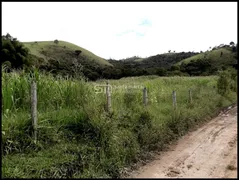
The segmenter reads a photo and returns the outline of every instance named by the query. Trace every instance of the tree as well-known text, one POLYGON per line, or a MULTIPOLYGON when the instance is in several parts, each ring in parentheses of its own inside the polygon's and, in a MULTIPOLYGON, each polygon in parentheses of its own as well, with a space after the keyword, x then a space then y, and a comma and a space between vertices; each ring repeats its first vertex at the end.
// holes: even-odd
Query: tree
POLYGON ((56 39, 55 41, 54 39, 54 43, 57 44, 60 42, 56 39))
POLYGON ((80 50, 75 50, 76 57, 77 56, 79 56, 82 51, 80 50))
POLYGON ((209 59, 196 59, 198 60, 193 60, 186 64, 181 64, 180 69, 182 72, 186 72, 187 73, 191 76, 191 75, 196 76, 204 74, 205 75, 209 73, 210 71, 214 71, 211 68, 211 64, 209 59))
POLYGON ((29 50, 21 43, 16 39, 18 38, 13 38, 8 32, 6 36, 2 36, 2 42, 1 51, 2 59, 1 64, 6 61, 8 61, 11 63, 11 67, 14 68, 22 68, 24 64, 28 66, 30 65, 29 50))
POLYGON ((8 32, 5 37, 5 35, 2 36, 3 41, 4 40, 8 40, 12 41, 14 39, 12 37, 8 32))
POLYGON ((172 65, 170 69, 171 71, 180 70, 180 67, 177 65, 172 65))
POLYGON ((230 43, 231 46, 234 46, 235 44, 232 40, 230 43))
POLYGON ((222 57, 223 56, 223 52, 221 51, 220 57, 222 57))
POLYGON ((157 75, 162 76, 166 76, 167 74, 167 72, 165 68, 160 67, 159 69, 158 67, 158 70, 156 72, 157 75))
POLYGON ((172 50, 168 50, 168 53, 172 52, 170 51, 172 50))
POLYGON ((224 96, 229 92, 230 88, 230 75, 229 71, 226 70, 221 72, 220 71, 219 78, 217 81, 217 87, 218 93, 222 95, 223 96, 224 96))

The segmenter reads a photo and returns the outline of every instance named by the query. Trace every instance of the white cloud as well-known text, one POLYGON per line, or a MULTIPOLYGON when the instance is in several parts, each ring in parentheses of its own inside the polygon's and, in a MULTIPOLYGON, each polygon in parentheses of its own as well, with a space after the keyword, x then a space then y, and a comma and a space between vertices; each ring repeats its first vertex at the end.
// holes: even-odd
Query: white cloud
POLYGON ((2 34, 9 32, 12 36, 16 37, 21 41, 38 41, 59 39, 71 42, 83 47, 104 58, 113 58, 117 59, 129 57, 136 55, 144 57, 163 53, 169 50, 180 52, 181 51, 196 51, 205 50, 212 46, 218 45, 222 43, 227 44, 231 41, 237 42, 237 2, 158 2, 29 2, 2 2, 2 34))

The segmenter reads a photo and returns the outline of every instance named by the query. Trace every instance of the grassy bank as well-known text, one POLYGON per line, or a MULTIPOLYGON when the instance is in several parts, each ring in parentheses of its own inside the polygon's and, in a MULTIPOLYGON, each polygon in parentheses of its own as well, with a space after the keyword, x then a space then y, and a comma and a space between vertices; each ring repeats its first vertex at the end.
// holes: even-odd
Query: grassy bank
POLYGON ((89 82, 79 79, 62 78, 35 72, 31 74, 26 74, 22 72, 15 72, 10 74, 2 73, 2 178, 38 178, 49 177, 53 178, 112 177, 120 177, 123 168, 143 158, 151 151, 161 149, 169 142, 186 133, 189 129, 202 121, 207 117, 214 116, 220 108, 230 105, 237 100, 236 92, 229 91, 226 96, 221 96, 217 90, 217 76, 204 77, 162 77, 152 76, 146 77, 124 78, 120 80, 108 81, 112 87, 112 113, 105 113, 105 106, 106 98, 104 93, 100 93, 106 81, 89 82), (31 126, 30 107, 30 81, 34 76, 37 81, 38 109, 38 141, 35 145, 33 138, 33 130, 31 126), (144 107, 142 99, 142 87, 148 87, 148 106, 144 107), (177 110, 172 109, 172 90, 177 92, 177 110), (188 89, 192 89, 193 103, 188 102, 188 89))

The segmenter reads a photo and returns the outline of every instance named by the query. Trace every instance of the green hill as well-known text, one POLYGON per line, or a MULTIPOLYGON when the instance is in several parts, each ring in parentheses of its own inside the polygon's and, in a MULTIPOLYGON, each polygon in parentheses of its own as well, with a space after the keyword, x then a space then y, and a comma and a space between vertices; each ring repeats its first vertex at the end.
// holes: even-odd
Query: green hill
POLYGON ((123 77, 149 75, 170 76, 177 75, 181 76, 186 75, 194 76, 207 75, 215 75, 218 71, 232 67, 237 69, 237 44, 230 42, 230 45, 226 45, 222 44, 214 47, 212 51, 208 51, 203 53, 193 52, 175 52, 160 54, 153 56, 143 58, 138 56, 135 56, 124 59, 117 60, 111 59, 107 60, 98 56, 83 48, 68 42, 55 40, 56 41, 25 42, 24 44, 9 34, 2 36, 2 44, 1 49, 2 59, 1 64, 4 63, 5 71, 9 72, 15 69, 23 68, 28 71, 33 67, 45 72, 49 72, 55 75, 57 74, 65 76, 80 77, 84 77, 90 80, 105 79, 118 79, 123 77))
POLYGON ((184 73, 186 73, 193 76, 204 75, 211 75, 216 74, 219 70, 223 70, 232 67, 236 68, 237 66, 237 62, 236 47, 231 47, 227 46, 229 47, 224 47, 215 49, 213 50, 198 54, 188 58, 182 60, 174 64, 174 70, 179 70, 184 73))
POLYGON ((214 65, 218 66, 223 65, 234 64, 235 62, 235 56, 231 49, 232 48, 219 48, 221 49, 217 49, 210 51, 198 54, 188 58, 184 59, 181 61, 175 64, 176 65, 181 65, 181 63, 183 63, 187 64, 192 61, 194 60, 203 59, 208 59, 214 65))
POLYGON ((81 51, 80 56, 84 57, 88 60, 93 61, 100 65, 107 65, 112 66, 109 62, 102 58, 83 48, 71 43, 63 41, 58 41, 58 43, 57 44, 52 41, 41 41, 37 42, 25 42, 23 43, 25 47, 26 47, 30 50, 30 54, 34 55, 37 57, 43 58, 45 62, 51 58, 55 58, 61 60, 63 56, 64 57, 67 58, 67 53, 69 56, 69 51, 76 52, 74 51, 79 50, 81 51))
POLYGON ((55 40, 56 41, 50 41, 28 42, 23 42, 24 46, 28 48, 30 53, 31 59, 31 63, 38 68, 55 74, 70 75, 83 75, 87 78, 91 80, 95 80, 102 77, 102 73, 104 69, 111 68, 114 66, 108 62, 108 61, 102 58, 83 48, 71 43, 63 41, 59 41, 55 40))

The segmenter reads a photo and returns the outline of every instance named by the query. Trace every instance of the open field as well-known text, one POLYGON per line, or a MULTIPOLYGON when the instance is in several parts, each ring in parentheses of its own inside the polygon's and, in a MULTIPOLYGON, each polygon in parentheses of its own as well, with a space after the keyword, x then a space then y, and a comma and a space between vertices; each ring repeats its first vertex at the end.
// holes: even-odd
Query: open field
POLYGON ((169 77, 145 76, 108 81, 112 88, 111 98, 112 102, 112 110, 109 114, 105 110, 106 97, 104 91, 105 81, 87 82, 82 79, 69 79, 40 73, 36 71, 30 75, 23 72, 2 73, 2 177, 29 178, 38 178, 49 177, 53 178, 107 177, 121 177, 125 167, 129 167, 136 162, 150 158, 150 152, 161 150, 170 142, 185 134, 191 128, 209 118, 214 116, 224 107, 236 102, 237 98, 236 92, 230 92, 225 98, 217 93, 217 76, 199 77, 169 77), (33 140, 30 111, 30 82, 34 76, 37 82, 38 110, 38 141, 36 145, 33 140), (143 87, 147 87, 148 93, 148 104, 145 108, 143 102, 143 87), (173 109, 172 94, 175 89, 177 96, 177 108, 173 109), (190 104, 188 92, 190 88, 192 92, 192 101, 190 104))

